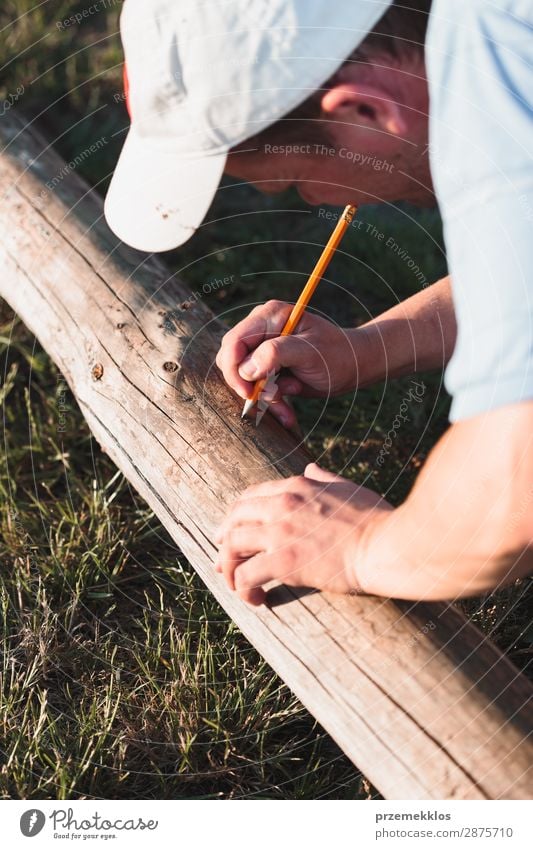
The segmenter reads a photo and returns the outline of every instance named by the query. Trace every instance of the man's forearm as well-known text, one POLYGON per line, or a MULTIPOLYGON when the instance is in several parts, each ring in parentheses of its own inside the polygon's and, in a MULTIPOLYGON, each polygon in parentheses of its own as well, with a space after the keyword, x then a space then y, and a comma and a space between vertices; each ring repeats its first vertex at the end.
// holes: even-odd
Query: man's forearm
POLYGON ((355 583, 367 593, 409 599, 446 599, 483 593, 533 570, 533 401, 507 406, 453 425, 439 442, 428 459, 410 495, 404 503, 369 530, 362 542, 360 555, 354 565, 355 583))
POLYGON ((363 352, 364 366, 360 371, 361 375, 359 386, 365 386, 381 380, 421 371, 444 367, 452 354, 456 336, 456 324, 451 292, 450 278, 446 277, 421 291, 359 328, 349 331, 353 340, 354 350, 363 352))

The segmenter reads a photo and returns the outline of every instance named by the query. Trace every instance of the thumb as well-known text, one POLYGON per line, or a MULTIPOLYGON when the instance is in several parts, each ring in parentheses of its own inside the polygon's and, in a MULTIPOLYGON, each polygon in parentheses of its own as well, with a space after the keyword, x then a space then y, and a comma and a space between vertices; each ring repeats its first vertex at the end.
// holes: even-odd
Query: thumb
POLYGON ((251 354, 242 361, 239 367, 239 373, 242 378, 248 380, 254 380, 273 372, 277 372, 282 368, 292 368, 303 367, 309 363, 309 359, 313 354, 313 348, 299 337, 295 336, 285 336, 268 340, 259 345, 251 354))
POLYGON ((304 477, 313 480, 326 483, 333 482, 346 482, 346 479, 340 476, 321 468, 315 463, 309 463, 304 470, 304 477))

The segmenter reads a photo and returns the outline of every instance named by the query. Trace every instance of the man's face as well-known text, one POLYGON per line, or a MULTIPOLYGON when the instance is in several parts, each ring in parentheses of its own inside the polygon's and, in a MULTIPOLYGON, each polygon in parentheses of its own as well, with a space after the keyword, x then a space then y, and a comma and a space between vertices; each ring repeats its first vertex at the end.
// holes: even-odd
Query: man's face
POLYGON ((431 206, 435 203, 428 161, 428 98, 425 74, 408 72, 409 82, 400 86, 399 103, 393 102, 390 81, 382 70, 372 85, 352 85, 349 92, 345 80, 340 79, 338 95, 329 93, 323 99, 323 104, 332 103, 331 112, 312 122, 301 122, 302 130, 295 139, 294 128, 283 138, 283 123, 277 127, 274 139, 270 142, 268 131, 255 138, 255 145, 245 142, 229 153, 225 172, 251 183, 264 193, 277 194, 294 184, 303 199, 312 205, 324 203, 336 205, 373 203, 404 200, 423 206, 431 206))

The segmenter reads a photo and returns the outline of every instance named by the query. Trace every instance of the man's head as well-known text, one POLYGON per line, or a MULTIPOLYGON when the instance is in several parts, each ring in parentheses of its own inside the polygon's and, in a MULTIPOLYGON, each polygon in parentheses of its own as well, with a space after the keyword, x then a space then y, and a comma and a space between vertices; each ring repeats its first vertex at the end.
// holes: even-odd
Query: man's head
POLYGON ((195 232, 208 210, 224 170, 252 182, 267 191, 277 191, 294 182, 309 202, 358 203, 405 199, 426 204, 431 196, 427 156, 427 91, 423 58, 423 45, 429 0, 334 0, 232 0, 125 0, 120 22, 125 54, 125 83, 131 124, 105 201, 105 215, 112 229, 127 243, 142 250, 159 251, 179 246, 195 232))
POLYGON ((362 43, 326 83, 301 105, 259 134, 231 149, 226 166, 226 173, 246 180, 265 193, 277 193, 294 184, 302 197, 310 203, 357 204, 404 200, 423 205, 432 205, 434 200, 427 153, 428 133, 428 93, 424 62, 424 42, 431 0, 396 0, 362 43))

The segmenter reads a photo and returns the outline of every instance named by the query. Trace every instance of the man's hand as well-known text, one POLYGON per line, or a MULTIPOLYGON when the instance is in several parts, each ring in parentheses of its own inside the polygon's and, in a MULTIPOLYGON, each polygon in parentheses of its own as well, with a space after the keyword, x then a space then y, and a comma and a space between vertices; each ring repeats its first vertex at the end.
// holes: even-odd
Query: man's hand
POLYGON ((287 428, 295 424, 295 411, 283 400, 282 395, 296 395, 326 397, 348 391, 357 387, 360 355, 364 348, 363 334, 357 337, 357 349, 354 345, 354 329, 346 330, 315 314, 305 312, 294 334, 283 338, 279 335, 292 309, 292 304, 273 300, 254 309, 248 316, 225 335, 216 362, 228 384, 244 399, 250 396, 255 380, 282 369, 290 370, 290 374, 283 374, 278 381, 278 392, 269 409, 287 428))
POLYGON ((449 278, 444 278, 358 328, 341 328, 311 312, 305 312, 294 334, 285 338, 279 335, 293 306, 281 301, 271 301, 254 309, 248 316, 225 335, 216 361, 226 381, 241 398, 249 398, 256 378, 284 369, 278 383, 279 391, 269 409, 288 429, 295 425, 295 413, 281 396, 294 395, 327 397, 367 386, 384 379, 444 366, 453 350, 456 330, 449 278))
POLYGON ((358 584, 355 569, 358 559, 364 556, 365 534, 389 515, 393 508, 374 492, 310 464, 305 471, 304 476, 268 482, 251 487, 237 500, 219 531, 216 541, 221 545, 216 568, 224 574, 229 586, 250 604, 260 605, 265 599, 264 585, 273 580, 292 586, 307 586, 339 593, 361 592, 365 589, 358 584))

